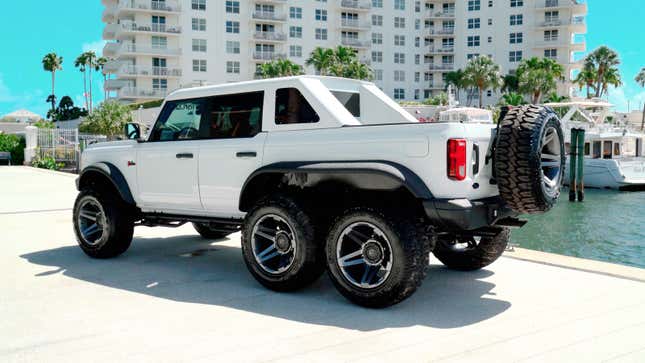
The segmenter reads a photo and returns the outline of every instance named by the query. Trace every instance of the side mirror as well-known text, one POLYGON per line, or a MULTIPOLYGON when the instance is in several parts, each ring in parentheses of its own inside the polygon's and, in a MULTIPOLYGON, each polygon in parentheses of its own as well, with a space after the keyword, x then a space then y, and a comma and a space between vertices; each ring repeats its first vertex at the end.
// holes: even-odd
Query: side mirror
POLYGON ((127 123, 125 127, 125 134, 126 138, 132 140, 136 140, 140 139, 141 136, 140 125, 136 123, 127 123))

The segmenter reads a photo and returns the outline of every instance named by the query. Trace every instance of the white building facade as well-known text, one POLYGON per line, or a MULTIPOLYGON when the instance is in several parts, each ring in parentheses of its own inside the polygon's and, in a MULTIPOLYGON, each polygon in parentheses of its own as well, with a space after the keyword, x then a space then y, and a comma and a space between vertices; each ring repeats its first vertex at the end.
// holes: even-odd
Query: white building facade
MULTIPOLYGON (((107 41, 103 55, 112 60, 103 68, 110 78, 105 85, 111 97, 126 102, 138 102, 161 98, 176 88, 254 79, 257 65, 273 59, 287 58, 303 66, 314 47, 348 46, 356 49, 361 60, 369 64, 374 71, 375 81, 386 93, 398 100, 421 100, 445 91, 445 73, 464 67, 470 58, 477 55, 490 55, 502 68, 503 75, 513 71, 522 59, 547 56, 564 65, 570 80, 571 73, 582 66, 576 53, 586 51, 584 43, 586 4, 577 0, 301 0, 294 1, 277 0, 101 0, 105 6, 103 17, 105 25, 103 36, 107 41)), ((486 91, 485 103, 497 103, 498 94, 486 91)), ((570 93, 570 83, 563 83, 560 88, 560 94, 570 93)), ((461 102, 466 103, 466 91, 461 102)))

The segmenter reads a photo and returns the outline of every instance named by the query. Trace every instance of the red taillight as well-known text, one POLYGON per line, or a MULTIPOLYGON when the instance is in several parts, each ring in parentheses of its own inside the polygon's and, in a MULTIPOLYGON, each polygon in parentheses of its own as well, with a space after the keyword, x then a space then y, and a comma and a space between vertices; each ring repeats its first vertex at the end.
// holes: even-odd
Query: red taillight
POLYGON ((466 152, 467 144, 465 139, 450 139, 447 146, 448 162, 448 177, 452 179, 459 180, 464 180, 466 177, 467 168, 466 167, 466 152))

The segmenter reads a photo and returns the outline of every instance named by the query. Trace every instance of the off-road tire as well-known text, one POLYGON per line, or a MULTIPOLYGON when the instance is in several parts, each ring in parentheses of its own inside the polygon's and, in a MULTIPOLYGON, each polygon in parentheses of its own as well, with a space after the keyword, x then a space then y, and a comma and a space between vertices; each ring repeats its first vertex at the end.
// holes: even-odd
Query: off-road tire
POLYGON ((125 252, 129 247, 133 238, 134 226, 134 218, 131 207, 124 203, 119 196, 109 191, 102 191, 86 189, 80 192, 75 202, 73 213, 74 231, 79 245, 84 252, 89 256, 94 258, 105 259, 115 257, 125 252), (94 244, 89 244, 84 241, 80 232, 79 219, 80 206, 82 202, 88 198, 93 199, 99 203, 105 214, 106 222, 101 238, 94 244))
POLYGON ((298 200, 284 195, 275 195, 260 200, 246 215, 242 228, 242 252, 247 268, 256 280, 267 288, 277 291, 293 291, 309 285, 316 280, 324 273, 325 267, 322 250, 323 242, 319 239, 314 222, 309 214, 298 200), (255 223, 263 216, 274 213, 287 221, 295 236, 296 246, 296 251, 293 263, 287 270, 277 275, 268 273, 260 267, 253 254, 251 238, 255 223))
POLYGON ((559 197, 561 184, 564 179, 564 171, 566 155, 564 150, 564 138, 559 118, 551 109, 533 105, 526 105, 510 109, 500 122, 494 158, 495 173, 500 195, 511 209, 519 213, 530 214, 542 213, 551 209, 559 197), (542 181, 543 173, 541 166, 542 141, 547 128, 556 127, 560 143, 561 166, 560 164, 561 181, 554 192, 550 195, 544 190, 542 181))
POLYGON ((196 223, 192 223, 194 228, 203 238, 208 239, 220 239, 224 238, 230 234, 230 232, 224 232, 216 230, 210 228, 208 224, 202 223, 196 223))
POLYGON ((471 271, 480 269, 489 265, 496 261, 504 252, 508 244, 510 237, 510 229, 506 228, 500 227, 497 234, 493 237, 488 236, 482 237, 476 247, 462 250, 456 250, 450 247, 450 243, 455 240, 456 237, 450 235, 440 236, 433 252, 433 253, 446 267, 457 270, 466 271, 471 271))
POLYGON ((326 242, 327 267, 328 273, 337 290, 350 301, 362 306, 372 308, 383 308, 399 303, 413 294, 422 283, 427 273, 429 262, 429 254, 435 244, 435 235, 431 228, 427 227, 421 219, 417 219, 404 213, 386 212, 380 209, 365 207, 351 208, 337 219, 331 228, 326 242), (391 272, 382 284, 372 289, 363 289, 352 284, 343 274, 340 268, 337 257, 337 244, 342 231, 355 222, 366 222, 376 225, 388 237, 392 250, 393 259, 391 272))

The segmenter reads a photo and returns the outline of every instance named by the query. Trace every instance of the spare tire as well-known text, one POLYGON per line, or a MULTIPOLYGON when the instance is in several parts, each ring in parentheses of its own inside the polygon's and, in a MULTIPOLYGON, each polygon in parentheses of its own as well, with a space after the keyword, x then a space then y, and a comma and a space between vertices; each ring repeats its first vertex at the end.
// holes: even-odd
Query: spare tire
POLYGON ((542 213, 551 209, 559 197, 564 175, 564 169, 566 160, 563 131, 558 116, 549 108, 533 105, 525 105, 510 109, 500 122, 496 143, 494 158, 495 173, 500 195, 511 209, 519 213, 528 214, 542 213))

